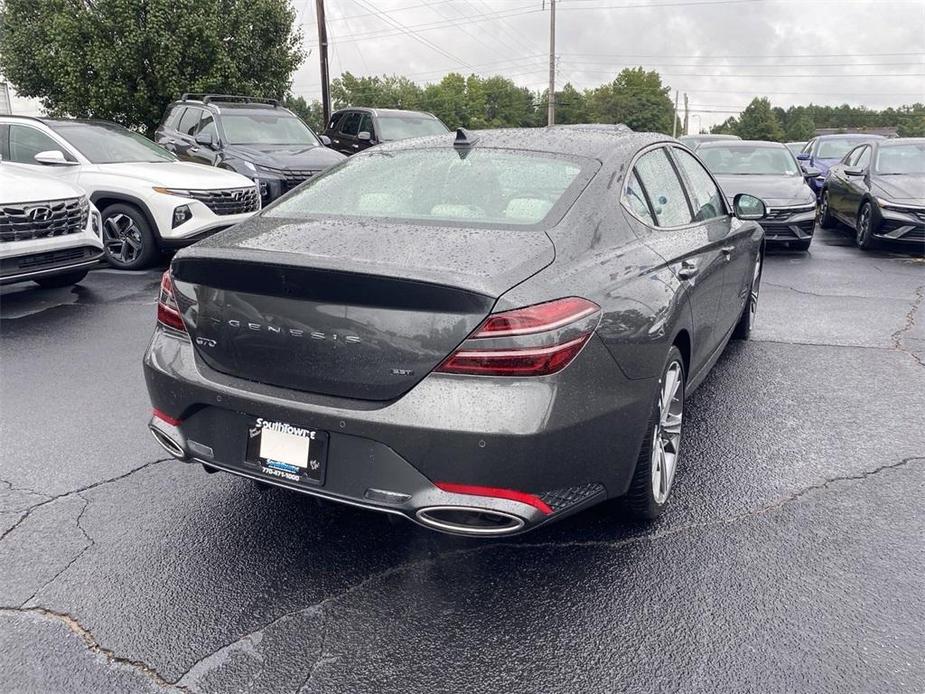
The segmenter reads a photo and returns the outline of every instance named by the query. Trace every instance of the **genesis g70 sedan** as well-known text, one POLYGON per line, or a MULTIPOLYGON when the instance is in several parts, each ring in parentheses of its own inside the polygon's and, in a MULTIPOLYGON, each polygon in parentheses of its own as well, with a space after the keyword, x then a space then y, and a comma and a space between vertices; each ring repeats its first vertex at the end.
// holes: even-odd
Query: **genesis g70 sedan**
POLYGON ((731 337, 747 338, 755 313, 763 257, 762 200, 743 193, 730 205, 712 176, 687 148, 662 135, 633 133, 619 126, 560 127, 441 134, 382 145, 338 164, 244 223, 178 253, 161 281, 156 329, 143 363, 154 412, 149 424, 156 439, 176 458, 300 492, 402 516, 444 532, 486 536, 519 533, 617 496, 639 518, 654 518, 665 508, 684 448, 684 399, 701 383, 731 337))

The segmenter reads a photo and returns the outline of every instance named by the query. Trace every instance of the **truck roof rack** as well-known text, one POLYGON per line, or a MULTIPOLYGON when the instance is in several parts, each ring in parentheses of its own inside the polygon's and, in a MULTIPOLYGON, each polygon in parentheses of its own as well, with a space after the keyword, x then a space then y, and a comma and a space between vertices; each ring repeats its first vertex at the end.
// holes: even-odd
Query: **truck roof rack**
POLYGON ((197 100, 205 104, 212 102, 230 102, 252 104, 268 105, 275 108, 279 106, 279 102, 277 99, 261 98, 240 95, 236 95, 205 93, 183 93, 181 97, 181 101, 197 100))

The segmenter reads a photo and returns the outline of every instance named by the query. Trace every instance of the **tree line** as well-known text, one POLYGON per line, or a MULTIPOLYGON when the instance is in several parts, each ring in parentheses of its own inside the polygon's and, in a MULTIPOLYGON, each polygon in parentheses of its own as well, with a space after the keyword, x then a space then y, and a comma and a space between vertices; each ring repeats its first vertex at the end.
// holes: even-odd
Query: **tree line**
MULTIPOLYGON (((320 103, 290 94, 292 75, 305 58, 293 5, 287 0, 44 0, 0 0, 0 71, 21 96, 38 98, 49 115, 108 119, 151 135, 170 102, 184 92, 211 92, 280 98, 318 130, 323 129, 320 103)), ((420 85, 403 76, 356 76, 348 72, 333 80, 331 91, 334 108, 353 105, 431 111, 450 127, 488 128, 541 126, 546 124, 548 93, 523 88, 501 74, 487 77, 449 73, 438 82, 420 85)), ((638 67, 622 69, 612 81, 582 91, 567 83, 555 94, 557 123, 568 124, 587 122, 624 123, 634 130, 671 133, 676 124, 670 90, 657 71, 638 67)), ((713 132, 730 132, 748 139, 807 140, 817 128, 897 127, 900 135, 925 135, 925 106, 921 103, 878 111, 848 105, 773 107, 767 98, 755 98, 742 113, 713 128, 713 132)))

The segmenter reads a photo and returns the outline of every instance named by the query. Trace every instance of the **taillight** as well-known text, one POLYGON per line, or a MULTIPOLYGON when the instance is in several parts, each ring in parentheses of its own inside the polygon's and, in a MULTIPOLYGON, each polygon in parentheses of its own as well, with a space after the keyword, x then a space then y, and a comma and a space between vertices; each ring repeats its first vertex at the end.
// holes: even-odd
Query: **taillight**
POLYGON ((590 301, 575 296, 518 309, 491 314, 467 340, 437 368, 437 372, 459 374, 495 376, 539 376, 553 374, 565 368, 582 349, 599 324, 601 314, 600 306, 590 301))
POLYGON ((186 328, 182 320, 173 290, 173 285, 169 269, 163 273, 161 281, 157 307, 157 321, 161 324, 174 330, 186 332, 186 328))

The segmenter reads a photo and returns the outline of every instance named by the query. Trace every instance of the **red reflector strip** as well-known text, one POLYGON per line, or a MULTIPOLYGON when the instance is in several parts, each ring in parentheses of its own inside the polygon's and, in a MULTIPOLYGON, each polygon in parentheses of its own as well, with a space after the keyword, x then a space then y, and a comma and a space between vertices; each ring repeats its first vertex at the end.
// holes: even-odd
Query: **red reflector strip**
POLYGON ((533 506, 547 516, 553 513, 552 508, 536 495, 503 488, 440 482, 436 482, 435 486, 444 492, 497 498, 515 501, 533 506))
POLYGON ((178 426, 181 424, 181 420, 174 418, 155 408, 153 411, 153 416, 158 419, 159 419, 172 426, 178 426))
POLYGON ((476 375, 516 376, 521 375, 550 375, 559 371, 569 364, 582 348, 590 336, 590 333, 560 345, 542 348, 530 348, 510 350, 459 350, 438 367, 437 372, 476 375))

